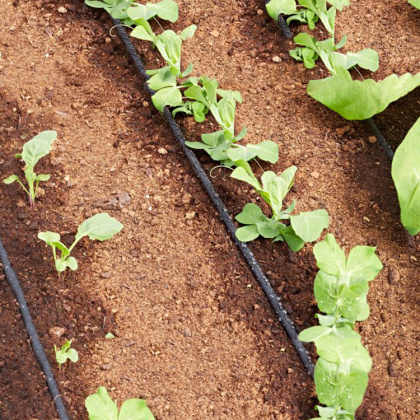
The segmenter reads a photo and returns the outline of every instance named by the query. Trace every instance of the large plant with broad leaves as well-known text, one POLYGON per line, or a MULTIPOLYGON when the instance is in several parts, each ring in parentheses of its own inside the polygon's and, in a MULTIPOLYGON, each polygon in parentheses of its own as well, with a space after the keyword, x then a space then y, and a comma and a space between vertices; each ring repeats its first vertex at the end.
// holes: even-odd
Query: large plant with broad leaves
POLYGON ((364 246, 357 246, 350 251, 348 258, 337 243, 333 235, 328 234, 324 240, 314 246, 314 252, 319 270, 314 282, 314 290, 319 309, 323 313, 317 315, 320 325, 306 329, 300 333, 299 340, 306 342, 314 342, 319 356, 314 373, 316 391, 321 405, 316 406, 320 416, 316 420, 332 419, 337 420, 354 420, 357 408, 361 405, 368 382, 368 374, 371 369, 372 361, 368 352, 361 342, 361 337, 354 329, 356 322, 366 320, 369 315, 367 296, 370 282, 376 277, 383 267, 375 252, 375 248, 364 246))
POLYGON ((398 195, 401 211, 401 217, 402 223, 411 235, 417 235, 420 231, 420 117, 407 135, 396 151, 392 165, 392 176, 398 195))

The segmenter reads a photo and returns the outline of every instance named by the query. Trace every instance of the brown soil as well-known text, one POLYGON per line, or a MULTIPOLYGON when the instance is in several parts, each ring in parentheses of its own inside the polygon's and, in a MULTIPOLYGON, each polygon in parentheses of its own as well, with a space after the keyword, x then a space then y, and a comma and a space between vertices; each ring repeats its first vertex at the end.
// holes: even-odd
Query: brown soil
MULTIPOLYGON (((13 187, 1 187, 1 236, 24 287, 38 330, 55 367, 52 346, 72 337, 81 361, 55 373, 72 418, 85 419, 84 398, 103 384, 119 402, 131 397, 146 397, 157 419, 305 419, 314 415, 313 386, 288 340, 221 223, 161 116, 154 110, 118 39, 109 37, 110 22, 105 14, 87 9, 80 2, 24 1, 5 4, 0 17, 2 30, 0 84, 1 178, 19 172, 19 164, 13 157, 25 141, 44 129, 56 129, 59 134, 52 157, 41 161, 39 169, 53 175, 35 211, 30 210, 22 193, 13 187), (49 251, 35 238, 39 230, 56 230, 69 242, 83 219, 104 209, 124 223, 124 232, 104 244, 84 242, 75 251, 81 268, 57 279, 49 251), (67 329, 65 335, 57 340, 48 331, 57 326, 67 329), (110 330, 117 338, 103 339, 110 330), (67 13, 56 11, 65 5, 67 13)), ((212 1, 208 3, 192 0, 179 2, 181 14, 176 30, 194 22, 199 26, 196 37, 185 44, 184 62, 194 62, 195 73, 216 77, 223 88, 240 90, 246 103, 238 108, 237 126, 247 125, 250 142, 271 139, 279 143, 281 156, 276 172, 294 163, 300 168, 292 198, 298 198, 301 211, 323 207, 331 214, 331 231, 348 250, 356 244, 376 245, 385 268, 370 290, 371 316, 359 329, 375 361, 367 394, 358 419, 411 419, 419 417, 418 350, 418 248, 411 247, 401 226, 387 158, 380 147, 367 141, 370 134, 362 123, 348 123, 309 99, 304 89, 310 78, 323 76, 322 67, 310 72, 287 57, 291 45, 262 10, 264 1, 212 1)), ((349 49, 364 48, 370 43, 381 53, 382 69, 375 77, 381 78, 392 72, 419 71, 420 37, 410 6, 397 1, 370 1, 368 14, 365 1, 353 1, 351 10, 339 15, 338 27, 349 36, 349 49), (389 8, 396 12, 391 25, 389 8)), ((0 417, 7 419, 54 419, 55 413, 25 336, 23 326, 7 285, 1 280, 1 316, 11 332, 2 330, 0 368, 0 417)), ((316 269, 310 246, 294 256, 283 246, 258 240, 252 247, 299 328, 313 324, 314 307, 312 284, 316 269)), ((233 215, 255 194, 246 186, 233 182, 227 172, 219 172, 214 182, 233 215)), ((147 44, 138 44, 148 68, 155 68, 157 57, 147 44)), ((181 120, 189 138, 194 140, 205 128, 186 119, 181 120)), ((201 156, 210 169, 208 157, 201 156)))

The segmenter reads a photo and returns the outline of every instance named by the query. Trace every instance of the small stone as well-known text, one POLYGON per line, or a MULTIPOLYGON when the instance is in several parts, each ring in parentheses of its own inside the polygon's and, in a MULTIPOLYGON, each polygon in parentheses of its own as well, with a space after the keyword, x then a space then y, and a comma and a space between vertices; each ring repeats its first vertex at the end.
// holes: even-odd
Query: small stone
POLYGON ((52 327, 49 331, 50 335, 54 337, 59 338, 65 334, 65 329, 61 327, 52 327))
POLYGON ((219 31, 215 30, 211 31, 210 33, 213 37, 218 38, 220 35, 219 31))
POLYGON ((378 143, 377 142, 377 138, 374 136, 369 136, 368 138, 368 142, 372 144, 378 143))
POLYGON ((274 56, 273 58, 272 56, 272 61, 276 63, 277 63, 281 62, 281 58, 278 56, 274 56))
POLYGON ((187 193, 185 193, 182 198, 182 203, 186 205, 190 204, 191 198, 192 198, 191 194, 187 193))
POLYGON ((104 370, 110 370, 112 366, 111 364, 105 364, 101 366, 101 369, 104 370))
POLYGON ((388 368, 388 372, 389 376, 393 377, 397 377, 398 375, 397 368, 394 363, 390 362, 388 368))
POLYGON ((260 17, 264 12, 262 11, 264 10, 259 9, 258 8, 257 13, 260 17))
POLYGON ((103 272, 102 274, 101 272, 101 277, 105 279, 106 279, 110 278, 111 274, 110 272, 103 272))
POLYGON ((320 176, 319 172, 315 171, 309 174, 313 177, 313 178, 318 179, 320 176))
POLYGON ((400 275, 398 271, 394 268, 390 268, 388 276, 388 281, 390 285, 397 285, 399 281, 400 277, 400 275))
POLYGON ((192 212, 187 212, 185 216, 185 218, 189 220, 193 219, 196 215, 196 212, 194 211, 190 211, 192 212))
POLYGON ((163 147, 162 147, 158 149, 158 153, 162 155, 165 155, 169 152, 163 147))
POLYGON ((63 14, 67 13, 67 9, 65 7, 61 6, 57 9, 58 11, 58 12, 63 14))
POLYGON ((189 329, 185 329, 187 330, 184 330, 184 336, 187 337, 192 337, 192 334, 190 330, 189 329))
POLYGON ((145 101, 143 101, 142 105, 143 103, 143 107, 148 107, 149 106, 149 102, 145 101))

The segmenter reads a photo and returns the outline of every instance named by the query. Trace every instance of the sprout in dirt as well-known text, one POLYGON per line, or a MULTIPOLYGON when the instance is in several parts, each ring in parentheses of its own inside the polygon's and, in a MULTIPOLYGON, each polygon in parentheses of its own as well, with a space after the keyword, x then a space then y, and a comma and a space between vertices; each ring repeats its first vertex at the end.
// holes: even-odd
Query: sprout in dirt
POLYGON ((75 349, 71 348, 71 346, 72 340, 67 340, 64 345, 60 348, 57 348, 54 344, 54 349, 56 357, 56 360, 59 366, 59 370, 61 367, 68 359, 74 363, 78 362, 79 358, 78 353, 75 349))
POLYGON ((68 267, 72 270, 77 270, 78 266, 77 260, 71 255, 71 252, 76 245, 83 237, 87 236, 92 240, 104 241, 111 238, 119 232, 120 232, 123 226, 120 222, 110 216, 106 213, 100 213, 84 221, 79 227, 73 244, 69 247, 65 246, 60 240, 60 235, 57 233, 48 231, 39 233, 38 238, 44 241, 52 250, 55 263, 55 267, 58 273, 64 272, 68 267))
POLYGON ((3 181, 6 184, 11 184, 16 181, 29 196, 30 207, 34 206, 36 197, 38 192, 39 182, 50 180, 50 174, 41 174, 37 175, 34 171, 34 168, 38 161, 50 153, 53 144, 57 137, 57 133, 54 131, 44 131, 36 136, 25 144, 23 147, 22 153, 15 155, 16 158, 21 159, 25 162, 24 174, 27 184, 27 188, 17 175, 11 175, 3 181))

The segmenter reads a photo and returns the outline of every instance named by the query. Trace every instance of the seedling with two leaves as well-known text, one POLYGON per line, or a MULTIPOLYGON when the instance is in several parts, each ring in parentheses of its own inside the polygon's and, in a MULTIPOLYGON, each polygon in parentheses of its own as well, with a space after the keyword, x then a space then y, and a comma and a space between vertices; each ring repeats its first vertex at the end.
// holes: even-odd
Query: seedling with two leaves
POLYGON ((58 362, 59 368, 60 370, 62 366, 68 360, 69 360, 74 363, 78 362, 79 358, 78 353, 75 349, 71 348, 72 340, 67 340, 64 345, 60 348, 57 348, 54 344, 54 348, 57 364, 58 362))
POLYGON ((79 227, 73 243, 69 248, 60 241, 60 235, 57 233, 48 231, 39 233, 38 238, 44 241, 47 245, 51 247, 55 264, 55 267, 59 275, 68 268, 72 270, 77 270, 78 266, 77 260, 71 255, 72 250, 82 238, 87 236, 92 240, 104 241, 110 239, 119 232, 120 232, 123 226, 120 222, 110 216, 106 213, 100 213, 84 221, 79 227))
POLYGON ((294 252, 298 252, 306 242, 313 242, 319 238, 323 230, 329 226, 329 216, 325 209, 321 209, 310 212, 303 212, 297 215, 291 215, 296 205, 296 200, 287 208, 283 210, 283 201, 293 184, 297 168, 293 166, 288 168, 279 176, 271 171, 264 172, 260 182, 253 173, 249 165, 245 162, 239 162, 239 166, 233 172, 231 177, 249 183, 261 196, 271 208, 272 212, 271 218, 266 216, 258 205, 251 203, 246 205, 241 213, 236 216, 236 220, 245 226, 238 229, 236 233, 237 238, 244 242, 252 241, 260 236, 278 241, 285 241, 294 252))
POLYGON ((133 0, 105 0, 101 1, 91 0, 85 0, 85 4, 94 8, 101 8, 107 11, 114 19, 119 19, 124 25, 131 26, 137 23, 138 19, 144 19, 149 20, 156 17, 172 22, 176 22, 178 18, 178 6, 176 2, 172 0, 165 0, 155 3, 138 4, 133 0))
POLYGON ((324 240, 314 246, 314 254, 316 258, 319 271, 315 279, 314 288, 315 295, 320 311, 325 314, 317 314, 320 325, 306 329, 300 333, 299 340, 306 342, 315 342, 319 358, 315 368, 315 383, 319 401, 327 407, 317 406, 320 415, 319 419, 330 419, 353 420, 355 412, 362 402, 368 382, 368 373, 371 369, 372 363, 369 354, 362 344, 359 334, 353 331, 356 322, 366 320, 369 315, 369 307, 367 301, 368 283, 374 279, 382 269, 382 265, 375 253, 375 248, 364 246, 358 246, 352 249, 347 259, 344 252, 337 243, 333 235, 328 234, 324 240))
POLYGON ((89 415, 89 420, 156 420, 152 413, 148 408, 145 401, 140 399, 131 399, 124 401, 119 412, 117 405, 110 397, 105 387, 99 387, 96 393, 86 398, 85 405, 89 415))
POLYGON ((27 189, 17 175, 12 175, 3 181, 6 184, 11 184, 17 182, 28 195, 31 208, 35 205, 35 201, 38 191, 39 183, 50 179, 50 174, 36 174, 34 171, 35 166, 39 161, 42 158, 46 156, 51 152, 53 144, 57 137, 57 133, 54 131, 44 131, 36 136, 25 144, 23 147, 22 153, 15 155, 16 158, 21 159, 25 162, 24 172, 27 185, 27 189))

